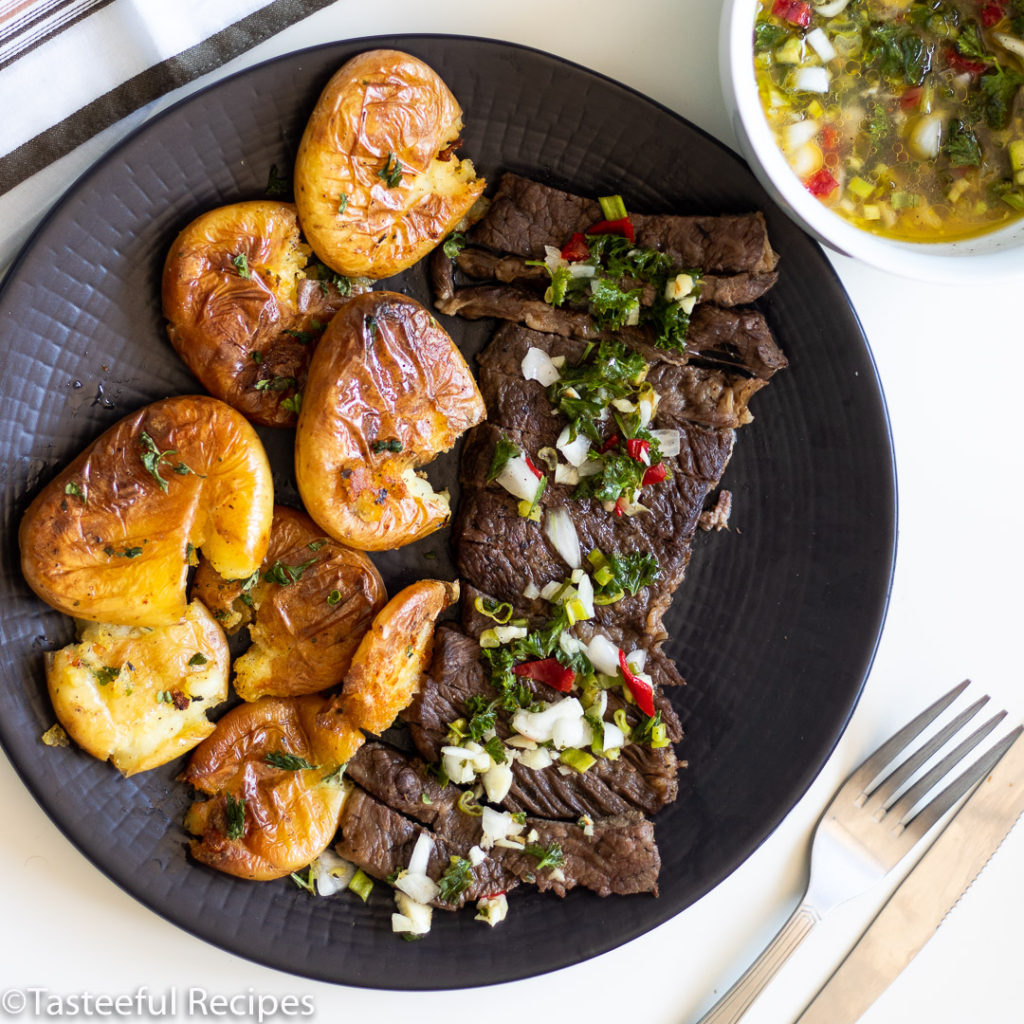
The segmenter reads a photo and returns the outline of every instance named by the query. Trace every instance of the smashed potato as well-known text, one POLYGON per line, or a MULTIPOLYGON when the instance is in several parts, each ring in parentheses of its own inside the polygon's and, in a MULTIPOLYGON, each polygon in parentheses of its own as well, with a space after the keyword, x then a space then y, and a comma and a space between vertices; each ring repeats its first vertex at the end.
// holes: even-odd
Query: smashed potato
POLYGON ((21 520, 19 538, 23 574, 35 593, 53 607, 76 618, 121 625, 162 626, 181 621, 185 614, 187 573, 195 551, 201 549, 216 571, 226 578, 247 578, 260 566, 268 545, 273 499, 271 471, 261 441, 243 416, 222 402, 206 396, 183 396, 158 401, 122 419, 98 438, 37 495, 21 520))
POLYGON ((233 203, 204 213, 183 229, 169 249, 162 276, 162 302, 171 344, 207 391, 258 423, 271 426, 294 425, 308 364, 317 339, 333 314, 346 302, 351 292, 367 289, 330 273, 321 275, 327 268, 310 260, 312 250, 303 242, 294 204, 270 200, 233 203))
POLYGON ((384 583, 369 558, 326 537, 306 514, 281 505, 274 510, 270 544, 257 579, 225 581, 205 562, 201 563, 193 583, 193 595, 205 601, 228 630, 250 620, 251 647, 234 662, 234 688, 247 702, 266 695, 293 696, 323 690, 341 683, 364 634, 387 599, 384 583))
POLYGON ((304 504, 317 525, 337 540, 359 550, 387 550, 415 541, 444 525, 450 516, 448 493, 436 493, 417 469, 453 446, 460 434, 485 418, 486 410, 474 378, 457 347, 427 309, 409 297, 380 290, 353 299, 333 318, 313 357, 296 434, 296 478, 304 504))
POLYGON ((375 50, 353 57, 332 76, 313 110, 300 143, 295 166, 295 199, 306 237, 321 260, 340 274, 383 278, 406 269, 435 247, 460 222, 483 192, 486 182, 477 178, 471 162, 454 157, 462 127, 462 110, 447 86, 429 66, 409 54, 391 50, 375 50))
POLYGON ((341 693, 327 703, 317 721, 329 729, 345 729, 348 723, 355 723, 362 729, 378 735, 390 727, 398 713, 406 708, 419 689, 422 676, 429 666, 433 651, 434 628, 438 616, 459 597, 459 584, 426 579, 408 586, 391 599, 378 615, 356 651, 341 693))
POLYGON ((267 880, 282 877, 307 865, 327 847, 335 833, 350 786, 343 781, 340 769, 364 740, 358 729, 327 731, 316 725, 316 716, 324 701, 317 696, 290 698, 269 697, 234 708, 221 718, 212 734, 196 749, 182 778, 211 798, 194 803, 186 814, 185 827, 198 838, 189 844, 194 859, 231 875, 254 880, 267 880))
POLYGON ((46 681, 57 718, 70 737, 83 749, 100 760, 109 760, 126 776, 161 765, 190 750, 213 732, 214 726, 205 713, 227 697, 230 659, 225 635, 206 608, 199 602, 191 603, 180 624, 155 628, 83 623, 78 642, 46 656, 46 681))

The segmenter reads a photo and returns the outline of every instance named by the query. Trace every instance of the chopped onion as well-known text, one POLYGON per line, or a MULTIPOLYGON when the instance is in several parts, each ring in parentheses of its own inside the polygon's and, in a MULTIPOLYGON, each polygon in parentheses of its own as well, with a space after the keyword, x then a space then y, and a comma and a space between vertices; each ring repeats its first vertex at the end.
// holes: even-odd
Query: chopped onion
POLYGON ((565 631, 563 631, 559 636, 558 642, 561 649, 568 655, 582 654, 586 654, 586 645, 576 637, 565 631))
POLYGON ((427 904, 438 895, 438 884, 426 875, 409 871, 395 880, 395 888, 406 895, 419 904, 427 904))
POLYGON ((587 714, 602 720, 607 710, 608 695, 606 690, 600 689, 594 696, 591 702, 586 709, 587 714))
POLYGON ((513 781, 513 775, 510 761, 507 759, 503 764, 494 763, 480 776, 488 800, 494 803, 500 803, 507 796, 513 781))
POLYGON ((631 413, 636 411, 636 404, 629 400, 624 398, 617 398, 612 400, 611 404, 616 410, 627 413, 631 413))
POLYGON ((485 805, 482 810, 481 826, 482 830, 482 844, 484 848, 488 848, 498 841, 517 835, 522 832, 524 826, 515 821, 511 813, 498 811, 485 805))
POLYGON ((497 482, 517 498, 524 501, 534 501, 543 478, 538 478, 528 464, 525 456, 521 454, 508 461, 497 478, 497 482))
POLYGON ((555 467, 554 476, 554 483, 574 486, 578 483, 581 475, 579 471, 576 467, 564 463, 560 463, 555 467))
POLYGON ((943 126, 943 120, 942 115, 936 113, 919 118, 912 129, 909 140, 909 145, 917 157, 924 159, 932 159, 938 156, 940 149, 943 126))
POLYGON ((819 130, 820 126, 816 120, 810 119, 806 119, 789 123, 784 130, 784 145, 787 150, 795 150, 814 139, 819 130))
POLYGON ((474 919, 485 922, 492 927, 500 923, 506 918, 508 911, 508 900, 504 893, 490 897, 483 897, 477 901, 476 907, 478 912, 474 919))
POLYGON ((521 735, 513 734, 504 741, 507 747, 511 747, 517 750, 533 750, 537 748, 537 742, 521 735))
POLYGON ((560 250, 553 246, 545 245, 545 264, 552 270, 569 266, 568 261, 562 258, 560 250))
POLYGON ((560 379, 560 373, 558 369, 553 363, 549 354, 540 348, 531 346, 524 357, 521 364, 522 374, 526 380, 535 380, 547 387, 560 379))
POLYGON ((625 742, 625 736, 622 730, 615 724, 611 722, 603 722, 603 728, 602 749, 606 751, 624 746, 625 742))
POLYGON ((602 473, 604 468, 604 462, 600 459, 588 459, 576 469, 580 478, 584 478, 602 473))
POLYGON ((547 706, 544 710, 537 712, 522 710, 516 712, 512 721, 512 728, 520 734, 541 743, 551 739, 557 721, 571 719, 582 719, 583 710, 578 698, 568 697, 547 706))
POLYGON ((591 447, 591 439, 580 432, 574 439, 570 440, 570 429, 567 424, 562 430, 556 442, 556 447, 570 464, 577 467, 587 460, 588 453, 591 447))
POLYGON ((596 268, 594 265, 582 262, 568 264, 569 275, 575 278, 591 278, 595 276, 596 268))
POLYGON ((679 455, 681 448, 680 431, 674 428, 672 429, 663 429, 655 430, 651 432, 652 437, 657 441, 663 457, 670 458, 679 455))
POLYGON ((575 525, 567 509, 562 507, 549 510, 546 516, 544 528, 546 535, 559 554, 568 565, 575 569, 581 567, 581 557, 579 540, 575 525))
POLYGON ((582 708, 579 718, 561 718, 554 722, 551 738, 556 748, 560 749, 589 747, 594 738, 591 726, 582 715, 582 708))
POLYGON ((1006 49, 1020 58, 1024 61, 1024 42, 1011 35, 1001 32, 993 33, 993 38, 1006 49))
POLYGON ((582 605, 588 619, 593 618, 595 613, 594 606, 594 591, 592 582, 589 576, 583 575, 579 581, 577 587, 577 597, 582 605))
POLYGON ((815 142, 811 142, 790 153, 790 164, 795 173, 802 178, 806 178, 813 174, 823 166, 824 156, 820 147, 815 142))
POLYGON ((525 751, 520 758, 520 763, 531 770, 542 770, 548 767, 553 763, 553 759, 549 750, 543 747, 538 747, 535 749, 525 751))
POLYGON ((357 870, 355 865, 343 859, 329 849, 325 849, 313 862, 313 877, 315 892, 320 896, 330 896, 341 890, 345 889, 357 870))
POLYGON ((635 649, 628 654, 625 659, 628 666, 635 672, 643 671, 646 663, 647 653, 644 649, 635 649))
POLYGON ((479 846, 473 845, 468 852, 468 858, 472 866, 476 867, 483 863, 487 859, 487 855, 483 849, 479 846))
POLYGON ((798 68, 792 78, 792 86, 795 91, 810 92, 822 94, 829 92, 830 82, 830 77, 826 68, 818 66, 812 66, 798 68))
POLYGON ((564 583, 556 581, 551 581, 542 588, 540 594, 541 598, 551 603, 555 603, 556 598, 563 589, 564 583))
POLYGON ((596 670, 604 675, 615 676, 619 670, 619 648, 602 634, 595 634, 589 643, 587 649, 587 655, 596 670))
POLYGON ((426 875, 434 845, 433 840, 425 833, 420 833, 414 846, 407 869, 412 874, 426 875))
POLYGON ((399 933, 406 932, 413 935, 423 935, 429 932, 431 924, 432 908, 413 900, 403 892, 395 891, 395 900, 400 912, 392 915, 392 931, 399 933))
POLYGON ((836 56, 836 52, 827 35, 819 26, 809 31, 805 37, 806 42, 814 49, 823 62, 829 62, 836 56))
POLYGON ((541 596, 541 591, 532 581, 523 589, 523 597, 529 600, 533 600, 541 596))
POLYGON ((815 6, 814 11, 822 17, 829 18, 834 17, 843 11, 848 5, 851 0, 831 0, 831 2, 815 6))

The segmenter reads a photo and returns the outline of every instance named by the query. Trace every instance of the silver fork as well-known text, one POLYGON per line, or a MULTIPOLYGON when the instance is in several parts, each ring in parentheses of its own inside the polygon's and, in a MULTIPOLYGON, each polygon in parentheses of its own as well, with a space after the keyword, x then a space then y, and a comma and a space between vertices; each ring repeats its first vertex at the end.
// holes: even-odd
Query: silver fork
POLYGON ((971 719, 989 699, 985 695, 966 708, 885 777, 879 777, 925 728, 956 700, 970 682, 964 681, 921 713, 865 760, 839 788, 817 825, 812 846, 809 880, 800 904, 758 958, 718 1002, 700 1020, 697 1024, 736 1024, 810 930, 834 907, 866 891, 896 866, 963 795, 986 776, 1021 732, 1020 726, 986 752, 919 810, 922 799, 1007 715, 1003 710, 974 730, 909 788, 904 788, 914 774, 971 719))

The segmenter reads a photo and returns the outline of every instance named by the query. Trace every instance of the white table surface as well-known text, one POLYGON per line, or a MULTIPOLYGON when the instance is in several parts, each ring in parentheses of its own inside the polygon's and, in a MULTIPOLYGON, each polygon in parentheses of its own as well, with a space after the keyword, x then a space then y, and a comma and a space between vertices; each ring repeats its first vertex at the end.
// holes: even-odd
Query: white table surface
MULTIPOLYGON (((1017 393, 1023 337, 1021 287, 949 288, 899 280, 835 255, 833 262, 870 339, 887 397, 895 441, 900 493, 899 553, 890 609, 878 655, 852 723, 819 778, 778 829, 744 865, 705 898, 658 929, 605 956, 531 980, 467 993, 390 994, 314 983, 258 966, 195 939, 134 901, 89 863, 42 812, 6 760, 0 756, 0 799, 6 825, 0 834, 0 988, 31 985, 59 995, 177 990, 181 1021, 189 987, 243 1000, 221 1020, 257 1020, 244 1001, 260 996, 307 995, 316 1011, 298 1019, 441 1022, 478 1017, 486 1022, 640 1020, 648 1024, 679 1024, 695 1020, 773 934, 797 900, 812 825, 837 784, 864 755, 920 707, 965 676, 1010 710, 1013 721, 1024 717, 1020 664, 1024 549, 1021 531, 1022 455, 1017 393)), ((562 1, 538 0, 398 0, 369 4, 340 0, 190 88, 280 53, 334 39, 408 32, 469 34, 525 43, 588 66, 652 96, 730 145, 735 145, 719 90, 716 57, 719 5, 713 0, 562 1)), ((920 955, 865 1016, 864 1024, 1008 1024, 1024 1020, 1019 981, 1024 911, 1024 830, 1018 826, 920 955)), ((792 1021, 870 917, 885 889, 836 911, 806 942, 746 1018, 752 1024, 792 1021)), ((107 132, 45 172, 55 195, 132 126, 186 93, 184 89, 107 132)), ((0 227, 4 258, 43 211, 29 205, 20 224, 0 227)))

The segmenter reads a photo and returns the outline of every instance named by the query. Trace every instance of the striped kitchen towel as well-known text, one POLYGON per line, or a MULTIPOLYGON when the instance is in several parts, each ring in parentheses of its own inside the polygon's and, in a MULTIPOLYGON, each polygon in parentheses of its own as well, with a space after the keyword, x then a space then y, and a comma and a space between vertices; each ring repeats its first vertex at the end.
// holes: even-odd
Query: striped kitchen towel
POLYGON ((330 0, 59 0, 0 0, 0 196, 111 124, 166 93, 214 69, 295 22, 328 5, 330 0))

